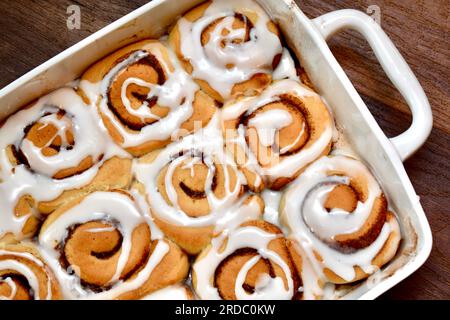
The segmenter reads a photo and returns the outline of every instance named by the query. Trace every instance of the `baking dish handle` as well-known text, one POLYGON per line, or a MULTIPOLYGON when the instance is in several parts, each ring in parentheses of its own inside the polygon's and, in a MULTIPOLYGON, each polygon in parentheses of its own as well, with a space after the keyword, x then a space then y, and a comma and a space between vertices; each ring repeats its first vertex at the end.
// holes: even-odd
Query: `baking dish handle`
POLYGON ((386 74, 405 99, 412 113, 412 124, 406 131, 395 137, 390 139, 403 161, 413 154, 425 141, 431 132, 432 126, 432 114, 430 105, 425 93, 417 79, 408 65, 395 46, 386 34, 376 22, 369 16, 359 11, 351 9, 345 9, 332 12, 316 18, 313 21, 318 28, 325 39, 326 39, 341 30, 347 28, 353 29, 363 35, 370 45, 386 74))

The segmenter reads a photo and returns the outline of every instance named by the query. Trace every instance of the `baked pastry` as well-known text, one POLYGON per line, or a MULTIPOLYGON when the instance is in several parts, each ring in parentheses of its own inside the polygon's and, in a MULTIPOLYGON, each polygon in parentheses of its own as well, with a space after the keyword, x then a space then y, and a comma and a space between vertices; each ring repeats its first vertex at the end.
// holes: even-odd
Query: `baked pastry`
POLYGON ((318 95, 308 88, 293 80, 287 79, 274 82, 259 95, 243 98, 224 105, 222 113, 222 127, 227 149, 233 153, 235 160, 247 178, 250 188, 256 191, 263 189, 265 185, 276 190, 280 189, 295 178, 306 166, 322 155, 327 155, 330 150, 333 130, 333 122, 328 110, 318 95))
POLYGON ((81 77, 80 87, 84 94, 96 108, 102 119, 104 124, 114 141, 135 156, 140 156, 153 150, 161 148, 177 138, 195 131, 207 124, 216 110, 216 105, 213 99, 204 93, 179 66, 173 55, 161 42, 154 40, 145 40, 130 45, 119 50, 101 60, 88 69, 81 77))
POLYGON ((70 88, 61 88, 43 97, 8 118, 0 128, 0 203, 0 211, 5 213, 0 221, 0 238, 7 233, 13 233, 17 238, 32 237, 39 225, 40 215, 52 212, 55 208, 76 197, 94 190, 107 190, 111 188, 126 188, 131 181, 131 161, 124 151, 113 147, 96 123, 95 118, 76 91, 70 88))
POLYGON ((223 152, 222 145, 213 140, 213 144, 208 146, 203 143, 194 135, 184 139, 181 143, 173 144, 160 151, 156 151, 140 158, 134 167, 134 171, 143 191, 146 195, 155 222, 166 235, 190 254, 197 254, 210 243, 211 238, 217 233, 250 219, 258 218, 264 210, 264 204, 260 197, 253 195, 244 195, 245 180, 237 169, 231 157, 223 152))
POLYGON ((189 267, 187 256, 172 242, 161 237, 157 229, 151 230, 151 226, 146 219, 137 199, 139 195, 121 190, 106 192, 95 192, 59 208, 46 219, 39 233, 39 241, 43 253, 63 288, 65 297, 87 299, 138 299, 152 292, 177 283, 186 277, 189 267))
POLYGON ((312 262, 314 269, 318 273, 319 281, 341 284, 354 282, 364 278, 378 270, 386 263, 392 259, 398 248, 401 237, 399 225, 395 216, 388 211, 386 199, 378 183, 367 168, 360 161, 344 156, 331 156, 321 158, 308 167, 287 189, 281 201, 280 208, 281 217, 284 223, 289 229, 292 238, 302 250, 304 256, 312 262))
POLYGON ((294 262, 288 250, 288 242, 279 228, 263 220, 253 220, 245 223, 228 234, 219 236, 199 255, 192 268, 193 286, 197 295, 202 299, 223 299, 227 300, 246 299, 294 299, 299 297, 298 291, 301 281, 294 266, 294 262))
POLYGON ((0 300, 54 300, 61 299, 61 293, 59 285, 52 271, 44 261, 36 247, 30 243, 0 243, 0 300))
POLYGON ((184 67, 201 87, 217 101, 222 102, 231 97, 252 94, 259 91, 269 85, 272 78, 271 73, 278 65, 282 52, 282 47, 278 29, 261 7, 255 2, 247 0, 244 7, 241 1, 231 0, 233 1, 208 1, 196 7, 187 13, 179 20, 169 35, 169 41, 184 67))

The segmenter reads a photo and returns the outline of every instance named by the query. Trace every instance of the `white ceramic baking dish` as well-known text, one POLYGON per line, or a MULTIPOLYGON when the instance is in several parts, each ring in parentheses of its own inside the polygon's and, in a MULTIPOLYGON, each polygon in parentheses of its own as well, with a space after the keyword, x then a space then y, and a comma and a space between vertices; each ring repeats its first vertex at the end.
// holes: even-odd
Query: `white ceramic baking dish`
MULTIPOLYGON (((302 63, 316 88, 332 108, 337 122, 344 130, 346 137, 354 149, 371 168, 378 178, 401 222, 404 240, 397 256, 384 270, 346 292, 343 298, 354 299, 371 299, 375 298, 417 270, 426 260, 431 250, 432 240, 430 228, 417 196, 401 162, 423 145, 431 130, 432 124, 431 109, 422 88, 401 55, 380 27, 368 16, 356 10, 344 10, 332 12, 312 20, 308 19, 292 0, 258 0, 281 28, 288 43, 302 63), (329 49, 325 41, 328 37, 343 28, 351 28, 360 32, 371 45, 382 66, 393 83, 403 95, 411 109, 413 116, 412 125, 407 131, 392 139, 387 139, 329 49)), ((7 116, 28 102, 77 78, 85 68, 103 56, 122 46, 146 37, 158 38, 164 34, 176 18, 203 0, 154 0, 104 28, 41 65, 7 86, 0 91, 0 119, 7 116)))

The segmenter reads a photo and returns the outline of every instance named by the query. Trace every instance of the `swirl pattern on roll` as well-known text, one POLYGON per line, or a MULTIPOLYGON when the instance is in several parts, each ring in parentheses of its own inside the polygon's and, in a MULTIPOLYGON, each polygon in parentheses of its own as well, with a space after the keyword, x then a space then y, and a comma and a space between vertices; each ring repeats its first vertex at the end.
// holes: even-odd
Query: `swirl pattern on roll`
POLYGON ((312 261, 315 271, 323 281, 335 283, 348 283, 356 281, 368 276, 392 259, 397 250, 401 236, 398 222, 395 216, 387 210, 387 202, 382 191, 377 182, 368 169, 360 161, 344 156, 331 156, 321 158, 308 167, 288 188, 283 197, 280 208, 283 222, 288 226, 291 235, 303 250, 303 254, 312 261))
POLYGON ((288 251, 288 243, 279 228, 263 220, 253 220, 245 223, 228 233, 219 236, 213 240, 211 245, 200 254, 193 265, 193 285, 196 293, 202 299, 246 300, 251 299, 295 299, 299 297, 298 289, 301 283, 295 268, 293 260, 288 251))
POLYGON ((80 86, 87 98, 96 105, 105 126, 116 143, 135 156, 140 156, 153 150, 163 147, 176 137, 188 134, 207 124, 216 110, 216 105, 213 99, 199 89, 198 85, 192 81, 186 72, 177 65, 177 60, 163 43, 155 40, 144 40, 125 47, 108 56, 91 67, 82 76, 80 86))
POLYGON ((169 37, 169 41, 186 69, 206 92, 218 101, 222 102, 230 97, 245 94, 250 94, 267 86, 272 80, 271 74, 278 64, 282 53, 282 47, 279 37, 279 32, 277 28, 260 6, 253 1, 243 0, 232 0, 228 1, 209 1, 191 10, 181 18, 171 32, 169 37))
POLYGON ((126 173, 131 167, 130 161, 124 158, 126 154, 113 146, 98 126, 92 113, 77 93, 72 88, 63 88, 55 91, 9 117, 0 128, 0 196, 2 200, 0 204, 0 236, 7 232, 12 232, 18 237, 31 236, 37 227, 39 212, 47 213, 53 210, 55 205, 65 200, 72 189, 80 189, 91 183, 91 190, 111 184, 123 185, 127 183, 126 173), (111 167, 119 168, 116 173, 110 171, 111 167), (109 171, 107 179, 100 174, 109 171))
POLYGON ((258 191, 264 188, 265 183, 271 189, 279 189, 295 178, 301 170, 320 156, 328 154, 331 145, 332 135, 332 122, 330 114, 318 95, 308 88, 293 80, 288 79, 275 82, 258 96, 245 98, 225 105, 222 114, 222 127, 227 148, 234 154, 235 160, 245 175, 252 189, 258 191))
POLYGON ((48 266, 42 259, 37 249, 30 243, 22 244, 0 244, 0 300, 54 300, 61 299, 61 294, 59 285, 55 278, 53 273, 48 266))
POLYGON ((145 201, 140 201, 139 194, 118 190, 109 192, 95 192, 58 209, 47 218, 42 227, 39 236, 39 242, 46 260, 50 264, 63 288, 63 294, 66 299, 135 299, 178 282, 186 277, 188 270, 187 256, 174 243, 163 239, 162 234, 145 218, 142 207, 145 201))
MULTIPOLYGON (((256 195, 248 197, 244 194, 245 179, 236 167, 231 157, 223 151, 220 132, 210 135, 206 132, 199 135, 194 135, 187 137, 179 143, 171 144, 161 151, 156 151, 139 159, 134 168, 137 178, 145 192, 156 223, 167 236, 178 244, 189 253, 196 254, 208 244, 213 234, 240 224, 247 219, 257 218, 262 212, 264 208, 262 200, 256 195)), ((214 117, 213 122, 217 122, 218 118, 214 117)))

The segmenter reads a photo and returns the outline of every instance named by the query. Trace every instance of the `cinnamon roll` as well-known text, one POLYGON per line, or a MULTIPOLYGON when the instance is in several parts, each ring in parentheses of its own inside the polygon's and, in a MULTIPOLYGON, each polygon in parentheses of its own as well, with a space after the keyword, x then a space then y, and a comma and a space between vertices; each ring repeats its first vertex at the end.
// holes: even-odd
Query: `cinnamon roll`
POLYGON ((304 256, 311 261, 314 271, 322 281, 340 284, 353 282, 364 278, 377 270, 393 258, 398 248, 401 237, 399 225, 395 216, 387 208, 387 202, 381 189, 376 180, 365 166, 357 160, 344 156, 332 156, 321 158, 308 167, 287 189, 280 204, 280 211, 283 223, 289 228, 292 238, 302 249, 304 256))
MULTIPOLYGON (((178 244, 186 251, 191 254, 195 254, 201 251, 210 241, 214 234, 237 225, 246 220, 258 218, 262 214, 264 207, 262 199, 257 195, 248 196, 244 195, 245 180, 236 167, 231 157, 223 151, 220 132, 217 132, 219 139, 208 135, 208 133, 186 137, 181 143, 171 144, 161 151, 156 151, 141 158, 133 168, 137 178, 147 197, 155 222, 168 237, 178 244)), ((218 121, 216 116, 213 121, 218 121)))
POLYGON ((301 280, 298 275, 294 266, 294 262, 288 251, 288 242, 279 228, 263 220, 252 220, 229 232, 213 239, 212 243, 200 254, 193 265, 192 272, 193 286, 197 295, 202 299, 223 299, 227 300, 264 299, 294 299, 299 298, 300 294, 298 290, 301 284, 301 280))
POLYGON ((187 13, 179 20, 169 35, 169 41, 180 59, 184 67, 204 90, 217 101, 222 102, 230 97, 241 95, 248 95, 259 91, 271 83, 271 73, 278 65, 282 52, 278 29, 259 5, 253 1, 243 0, 213 1, 204 2, 187 13))
POLYGON ((33 235, 38 227, 40 214, 52 212, 56 207, 75 197, 92 190, 103 190, 116 187, 125 187, 131 180, 131 162, 127 155, 109 142, 109 137, 98 127, 95 116, 84 103, 80 96, 72 88, 62 88, 43 97, 8 118, 0 128, 0 199, 0 237, 6 233, 13 233, 19 238, 33 235))
POLYGON ((65 299, 137 299, 157 290, 177 283, 186 277, 189 267, 187 257, 173 242, 163 239, 160 232, 145 218, 139 194, 117 190, 109 192, 95 192, 58 209, 50 215, 44 223, 39 234, 39 242, 44 256, 53 269, 63 289, 65 299))
POLYGON ((215 101, 202 91, 195 82, 191 80, 187 73, 178 66, 175 58, 164 44, 155 40, 144 40, 125 47, 104 58, 88 69, 81 78, 80 87, 88 99, 96 106, 105 126, 116 143, 135 156, 140 156, 153 150, 163 147, 173 139, 191 133, 207 124, 216 110, 215 101))
POLYGON ((279 189, 291 181, 309 164, 321 156, 328 154, 331 145, 332 135, 332 118, 319 96, 308 88, 293 80, 285 79, 274 83, 257 96, 244 98, 225 105, 222 111, 222 128, 227 148, 234 154, 235 160, 245 175, 251 189, 258 191, 266 185, 272 189, 279 189))
POLYGON ((30 243, 14 243, 4 244, 0 243, 0 300, 54 300, 61 299, 61 294, 59 285, 55 278, 53 273, 48 266, 43 260, 35 246, 30 243))

